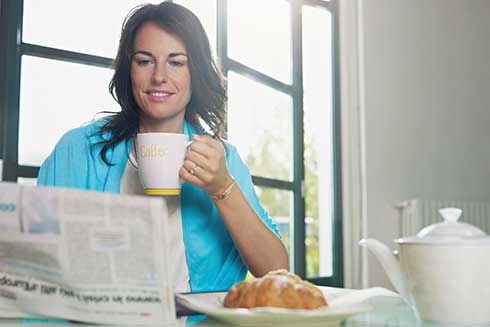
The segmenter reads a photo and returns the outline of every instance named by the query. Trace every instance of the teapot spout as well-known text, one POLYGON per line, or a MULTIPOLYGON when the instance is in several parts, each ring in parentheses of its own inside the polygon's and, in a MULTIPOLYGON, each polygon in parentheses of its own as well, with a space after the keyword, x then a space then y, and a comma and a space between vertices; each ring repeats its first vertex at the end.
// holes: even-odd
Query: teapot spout
POLYGON ((391 250, 383 243, 375 239, 362 239, 359 243, 360 246, 365 247, 374 254, 387 274, 391 282, 397 291, 405 300, 409 301, 408 293, 405 285, 406 285, 399 263, 397 259, 391 250))

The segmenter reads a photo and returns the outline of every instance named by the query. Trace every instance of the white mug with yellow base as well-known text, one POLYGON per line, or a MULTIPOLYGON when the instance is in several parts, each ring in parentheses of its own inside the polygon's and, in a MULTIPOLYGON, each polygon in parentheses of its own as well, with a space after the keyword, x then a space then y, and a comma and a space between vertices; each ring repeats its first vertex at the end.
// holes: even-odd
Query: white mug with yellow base
POLYGON ((181 191, 182 182, 179 176, 179 171, 183 164, 188 147, 191 142, 186 134, 168 133, 153 132, 149 133, 138 133, 136 139, 136 154, 138 165, 138 172, 140 180, 144 189, 144 193, 148 195, 179 195, 181 191))

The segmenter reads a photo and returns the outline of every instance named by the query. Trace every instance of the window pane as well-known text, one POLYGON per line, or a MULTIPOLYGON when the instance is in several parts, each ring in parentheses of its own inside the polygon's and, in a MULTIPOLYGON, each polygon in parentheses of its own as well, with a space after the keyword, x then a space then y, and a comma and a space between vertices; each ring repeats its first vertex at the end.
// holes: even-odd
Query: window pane
POLYGON ((158 3, 162 1, 124 0, 92 0, 76 1, 54 0, 24 0, 23 38, 24 43, 30 43, 67 50, 114 58, 116 54, 122 24, 127 14, 136 6, 143 3, 158 3))
POLYGON ((254 175, 285 180, 292 180, 292 102, 290 96, 231 72, 228 76, 228 89, 229 93, 228 112, 228 133, 230 141, 237 146, 242 158, 254 175))
POLYGON ((333 199, 333 161, 332 114, 333 110, 332 101, 332 43, 331 14, 327 10, 304 6, 303 11, 303 55, 304 89, 305 170, 306 210, 306 235, 305 239, 306 253, 307 277, 332 276, 332 209, 334 204, 333 199))
POLYGON ((28 56, 22 56, 19 135, 19 164, 38 166, 49 154, 60 137, 69 129, 80 126, 84 123, 90 121, 96 113, 104 110, 115 111, 120 110, 117 104, 110 95, 108 89, 108 84, 111 77, 112 71, 107 69, 52 60, 28 56))
POLYGON ((184 6, 193 12, 199 18, 205 29, 207 35, 209 39, 212 51, 214 56, 216 56, 216 0, 174 0, 174 2, 180 4, 184 6))
MULTIPOLYGON (((269 214, 279 229, 282 236, 282 240, 289 254, 293 253, 292 230, 293 226, 292 222, 294 213, 293 206, 293 192, 285 190, 258 186, 254 186, 256 191, 262 204, 269 214)), ((292 261, 292 256, 290 255, 290 261, 292 261)), ((292 267, 292 262, 290 262, 290 266, 292 267)))
POLYGON ((251 67, 263 73, 287 83, 291 83, 292 62, 291 57, 291 33, 290 6, 287 0, 249 0, 247 1, 228 1, 228 56, 233 59, 251 67))

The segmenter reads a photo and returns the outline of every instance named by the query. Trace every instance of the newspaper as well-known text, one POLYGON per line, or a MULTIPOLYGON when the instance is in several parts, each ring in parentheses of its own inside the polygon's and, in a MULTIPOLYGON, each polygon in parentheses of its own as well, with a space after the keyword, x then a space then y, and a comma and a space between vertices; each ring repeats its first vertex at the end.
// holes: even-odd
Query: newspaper
POLYGON ((169 324, 175 322, 175 309, 172 288, 169 281, 166 240, 167 211, 165 202, 160 198, 124 195, 48 187, 25 186, 2 182, 0 186, 0 317, 53 317, 99 324, 138 325, 169 324))

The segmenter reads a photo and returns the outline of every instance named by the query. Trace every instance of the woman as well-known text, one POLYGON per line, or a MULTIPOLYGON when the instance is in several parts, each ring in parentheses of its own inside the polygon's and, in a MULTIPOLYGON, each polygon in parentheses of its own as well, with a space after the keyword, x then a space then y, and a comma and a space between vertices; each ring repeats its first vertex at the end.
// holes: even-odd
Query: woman
POLYGON ((226 99, 222 76, 212 58, 208 39, 198 18, 182 6, 169 2, 163 2, 158 5, 145 5, 135 8, 124 21, 118 52, 114 64, 114 75, 110 84, 110 91, 121 107, 121 111, 83 127, 72 130, 65 134, 41 167, 38 178, 38 184, 120 193, 143 194, 134 165, 134 138, 137 133, 152 132, 186 133, 193 142, 179 173, 184 182, 181 197, 177 202, 167 198, 176 214, 178 224, 173 224, 176 237, 170 245, 174 256, 172 277, 177 291, 197 291, 224 290, 245 277, 248 268, 254 276, 261 276, 270 270, 287 267, 287 253, 278 236, 279 232, 260 203, 253 187, 250 174, 233 146, 218 137, 222 132, 226 99), (205 121, 214 137, 207 136, 199 120, 205 121))

